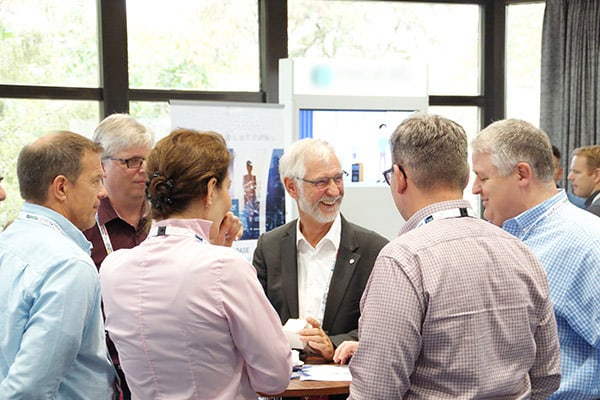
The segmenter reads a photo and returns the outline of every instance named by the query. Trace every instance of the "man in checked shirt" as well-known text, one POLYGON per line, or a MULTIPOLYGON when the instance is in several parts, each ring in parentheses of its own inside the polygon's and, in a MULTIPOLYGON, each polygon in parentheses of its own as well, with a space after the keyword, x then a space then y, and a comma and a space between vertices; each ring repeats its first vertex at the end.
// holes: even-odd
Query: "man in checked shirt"
POLYGON ((390 138, 393 164, 384 174, 398 210, 406 221, 398 237, 383 248, 378 257, 361 301, 358 347, 350 363, 352 379, 349 399, 422 399, 461 398, 544 399, 559 387, 560 377, 558 336, 545 271, 532 252, 518 239, 495 226, 476 217, 468 201, 461 199, 469 177, 467 137, 462 127, 454 122, 436 115, 416 114, 401 123, 390 138))

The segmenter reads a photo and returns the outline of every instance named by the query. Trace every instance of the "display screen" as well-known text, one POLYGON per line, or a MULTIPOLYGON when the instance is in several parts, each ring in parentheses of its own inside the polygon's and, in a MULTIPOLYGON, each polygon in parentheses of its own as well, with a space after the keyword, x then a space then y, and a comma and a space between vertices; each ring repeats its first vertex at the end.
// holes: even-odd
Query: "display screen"
POLYGON ((339 109, 299 109, 299 138, 312 137, 326 140, 334 146, 344 170, 351 174, 351 181, 361 181, 370 183, 383 182, 382 172, 391 166, 391 161, 389 141, 390 136, 401 122, 415 112, 414 110, 361 110, 339 109))

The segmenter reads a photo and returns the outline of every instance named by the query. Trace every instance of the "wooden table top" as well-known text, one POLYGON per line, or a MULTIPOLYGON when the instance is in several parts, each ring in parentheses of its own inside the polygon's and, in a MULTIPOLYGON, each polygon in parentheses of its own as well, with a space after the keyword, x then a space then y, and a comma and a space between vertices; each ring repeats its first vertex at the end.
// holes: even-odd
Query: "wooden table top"
MULTIPOLYGON (((326 381, 302 380, 299 378, 290 379, 288 387, 283 393, 267 396, 268 397, 296 397, 313 396, 328 395, 349 394, 350 381, 326 381)), ((307 360, 309 364, 326 364, 327 362, 317 359, 307 360)))
POLYGON ((296 379, 291 379, 286 391, 276 396, 279 397, 294 397, 311 396, 326 395, 345 394, 349 394, 350 381, 312 381, 296 379))

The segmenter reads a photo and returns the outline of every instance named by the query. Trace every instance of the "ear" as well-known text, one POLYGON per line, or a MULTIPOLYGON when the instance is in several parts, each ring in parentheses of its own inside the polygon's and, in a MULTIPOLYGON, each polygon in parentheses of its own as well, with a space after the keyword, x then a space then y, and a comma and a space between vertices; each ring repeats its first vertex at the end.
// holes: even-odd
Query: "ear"
POLYGON ((529 182, 533 177, 533 172, 530 165, 529 164, 524 162, 521 162, 516 165, 515 170, 517 174, 519 181, 519 183, 523 183, 524 184, 529 182))
POLYGON ((208 181, 207 186, 207 193, 205 201, 206 205, 206 207, 210 207, 213 204, 214 200, 215 193, 217 189, 217 179, 214 177, 208 181))
POLYGON ((284 185, 285 188, 289 195, 294 199, 298 199, 299 197, 299 189, 297 180, 293 178, 289 177, 284 177, 283 181, 284 185))
POLYGON ((594 182, 597 183, 599 183, 600 181, 600 168, 596 168, 593 172, 592 174, 594 182))
POLYGON ((68 193, 73 186, 69 180, 63 175, 57 175, 54 179, 48 189, 48 196, 49 198, 58 200, 59 202, 63 202, 67 199, 68 193))
POLYGON ((402 194, 406 191, 408 184, 407 180, 404 175, 396 164, 395 165, 394 163, 393 168, 392 180, 395 181, 396 188, 395 189, 398 194, 402 194))

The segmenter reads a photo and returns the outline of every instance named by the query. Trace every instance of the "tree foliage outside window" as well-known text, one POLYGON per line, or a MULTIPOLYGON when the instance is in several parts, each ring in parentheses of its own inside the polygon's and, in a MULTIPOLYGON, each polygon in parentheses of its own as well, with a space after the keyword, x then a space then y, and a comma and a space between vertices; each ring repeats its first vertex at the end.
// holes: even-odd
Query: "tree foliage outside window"
POLYGON ((98 52, 96 0, 0 0, 0 83, 9 84, 56 86, 99 87, 99 59, 98 52))
POLYGON ((127 10, 130 88, 181 89, 219 91, 259 91, 260 85, 258 34, 258 0, 204 0, 200 1, 178 0, 127 0, 127 10))
MULTIPOLYGON (((376 1, 288 0, 289 57, 354 59, 411 60, 428 65, 429 95, 480 95, 480 7, 475 4, 455 4, 376 1)), ((130 88, 229 91, 259 91, 258 9, 257 0, 170 0, 127 0, 129 64, 130 88)), ((0 0, 0 84, 12 84, 75 87, 99 87, 99 68, 97 0, 0 0)), ((5 99, 0 92, 0 173, 6 177, 2 185, 7 189, 8 199, 0 205, 0 226, 14 217, 22 201, 18 192, 15 165, 18 152, 23 145, 52 130, 65 129, 90 135, 101 118, 96 101, 5 99)), ((541 33, 542 4, 509 6, 507 48, 508 93, 507 113, 526 113, 525 107, 536 107, 535 102, 518 100, 539 97, 539 72, 538 38, 541 33)), ((154 129, 160 138, 170 129, 167 102, 131 102, 130 113, 154 129)), ((469 131, 476 130, 479 112, 475 109, 445 107, 438 109, 453 116, 469 131)))
POLYGON ((16 163, 19 152, 24 145, 30 143, 40 136, 55 130, 69 130, 90 137, 99 119, 99 103, 90 101, 79 101, 0 99, 0 172, 5 178, 2 183, 7 193, 7 199, 0 204, 0 228, 16 217, 18 211, 23 201, 19 192, 16 171, 16 163))

